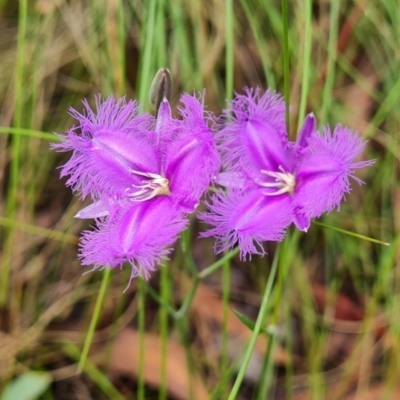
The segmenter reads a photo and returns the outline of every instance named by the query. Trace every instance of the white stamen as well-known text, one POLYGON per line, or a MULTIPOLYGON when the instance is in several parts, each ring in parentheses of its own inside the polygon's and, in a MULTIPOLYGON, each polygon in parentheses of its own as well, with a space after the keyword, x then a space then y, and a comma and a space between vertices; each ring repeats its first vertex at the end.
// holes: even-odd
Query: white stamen
POLYGON ((272 192, 262 192, 266 195, 271 196, 275 196, 280 195, 286 193, 293 195, 294 190, 296 182, 294 175, 290 173, 285 171, 280 165, 278 169, 282 172, 278 172, 263 170, 261 170, 261 174, 262 173, 273 178, 275 178, 275 182, 257 182, 260 186, 268 188, 278 188, 279 190, 272 192))
POLYGON ((132 188, 127 188, 125 191, 127 195, 132 201, 137 202, 142 202, 153 198, 157 196, 166 195, 170 195, 169 184, 169 180, 166 178, 160 175, 152 173, 146 173, 134 170, 130 170, 130 173, 148 178, 147 180, 142 180, 140 185, 131 184, 132 188), (138 189, 140 190, 133 190, 138 189))

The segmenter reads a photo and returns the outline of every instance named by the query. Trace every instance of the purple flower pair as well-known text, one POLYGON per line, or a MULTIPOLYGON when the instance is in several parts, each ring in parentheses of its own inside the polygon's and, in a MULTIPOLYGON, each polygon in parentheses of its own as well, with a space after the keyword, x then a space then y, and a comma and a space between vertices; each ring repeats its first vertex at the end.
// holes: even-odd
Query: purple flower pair
POLYGON ((252 254, 264 254, 262 241, 282 241, 288 226, 294 223, 301 231, 307 231, 311 220, 339 206, 345 194, 350 191, 349 177, 363 183, 353 175, 355 169, 372 165, 373 161, 353 162, 366 145, 357 134, 339 124, 332 132, 326 127, 321 136, 316 129, 316 121, 312 113, 307 116, 295 142, 289 141, 285 125, 285 105, 280 95, 267 92, 262 95, 258 89, 235 97, 229 110, 225 110, 216 127, 216 146, 201 99, 185 94, 181 98, 180 119, 173 119, 168 101, 164 99, 160 104, 157 119, 146 113, 139 113, 137 102, 111 98, 103 101, 96 99, 96 113, 84 102, 86 112, 81 114, 71 109, 71 113, 79 122, 79 126, 60 136, 62 144, 54 144, 53 148, 60 151, 73 151, 71 159, 62 167, 61 176, 69 176, 67 184, 84 197, 90 195, 94 202, 76 215, 80 218, 96 218, 98 226, 96 230, 84 232, 80 252, 83 265, 115 267, 128 261, 132 266, 132 278, 142 273, 146 277, 169 252, 171 246, 188 223, 187 215, 193 212, 212 181, 224 187, 211 196, 207 211, 199 217, 213 227, 201 236, 215 236, 217 253, 239 244, 242 258, 252 254), (220 160, 218 150, 221 156, 224 171, 219 173, 220 160))
POLYGON ((67 185, 80 192, 83 198, 90 194, 94 202, 79 212, 77 218, 97 218, 97 230, 84 232, 79 255, 83 265, 92 265, 96 268, 107 266, 112 268, 128 261, 132 266, 132 278, 142 273, 147 278, 161 260, 166 257, 179 234, 188 224, 187 214, 194 211, 204 192, 208 189, 211 178, 218 172, 219 158, 212 132, 207 124, 201 99, 185 94, 180 98, 184 106, 178 109, 183 119, 173 119, 168 101, 164 99, 160 104, 157 119, 146 113, 139 114, 138 105, 135 101, 115 100, 112 96, 103 102, 96 97, 96 114, 85 101, 85 111, 83 115, 72 109, 71 113, 79 122, 79 126, 68 131, 66 135, 59 135, 62 144, 53 144, 53 148, 59 151, 73 151, 71 159, 62 167, 61 176, 69 176, 67 185))
POLYGON ((372 165, 375 161, 354 162, 355 158, 363 151, 366 143, 361 140, 358 135, 347 128, 337 125, 332 133, 327 126, 320 135, 316 129, 316 121, 313 114, 307 115, 295 142, 289 141, 285 123, 285 105, 281 95, 268 92, 261 95, 259 88, 254 91, 248 89, 244 95, 236 95, 229 110, 224 111, 224 119, 216 136, 223 163, 224 171, 217 177, 217 182, 227 189, 212 196, 209 212, 201 215, 201 219, 214 227, 201 236, 216 236, 216 252, 229 249, 238 242, 242 258, 252 254, 265 254, 262 241, 279 241, 283 239, 287 227, 293 222, 298 229, 306 232, 310 225, 310 220, 339 207, 344 195, 350 191, 349 177, 353 177, 361 185, 361 180, 354 176, 354 170, 360 168, 372 165))

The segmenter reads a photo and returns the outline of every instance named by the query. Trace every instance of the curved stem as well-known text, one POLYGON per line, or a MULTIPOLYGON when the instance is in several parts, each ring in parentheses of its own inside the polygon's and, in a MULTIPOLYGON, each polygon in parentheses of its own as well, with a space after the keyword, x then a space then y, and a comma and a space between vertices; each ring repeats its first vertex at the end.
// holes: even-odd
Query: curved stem
POLYGON ((232 258, 238 254, 240 250, 238 247, 237 247, 224 255, 221 259, 217 261, 209 267, 205 269, 200 273, 198 275, 199 278, 202 279, 210 275, 218 269, 223 266, 226 261, 232 258))
POLYGON ((245 354, 244 359, 230 394, 228 400, 232 400, 236 398, 250 360, 252 354, 254 349, 257 338, 260 332, 271 293, 273 284, 276 274, 277 270, 280 251, 280 245, 278 245, 273 263, 269 277, 266 286, 262 302, 255 325, 254 329, 245 354))

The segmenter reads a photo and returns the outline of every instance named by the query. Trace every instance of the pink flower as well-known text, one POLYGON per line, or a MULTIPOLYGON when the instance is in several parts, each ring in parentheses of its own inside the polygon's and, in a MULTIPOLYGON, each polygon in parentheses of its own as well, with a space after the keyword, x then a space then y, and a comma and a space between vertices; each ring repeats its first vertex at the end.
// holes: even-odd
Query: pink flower
POLYGON ((321 136, 316 129, 316 121, 312 113, 307 116, 295 142, 289 141, 285 126, 285 106, 281 96, 268 91, 262 96, 258 88, 255 92, 248 89, 244 95, 236 95, 229 110, 224 111, 226 119, 217 135, 217 139, 225 171, 218 176, 217 182, 226 187, 226 191, 222 191, 212 196, 209 211, 199 217, 213 227, 201 236, 215 236, 217 240, 216 247, 218 252, 231 248, 238 242, 243 259, 249 254, 264 254, 262 241, 279 241, 283 239, 287 228, 292 222, 302 231, 307 231, 311 220, 339 206, 345 194, 351 192, 349 177, 361 184, 361 180, 353 174, 356 169, 372 165, 374 161, 353 162, 360 155, 366 144, 356 133, 338 124, 333 132, 326 126, 321 136))
POLYGON ((83 198, 90 195, 94 202, 78 213, 77 218, 96 218, 98 223, 97 230, 84 232, 79 255, 84 266, 93 264, 96 269, 104 266, 112 268, 128 261, 132 266, 132 278, 142 273, 147 277, 159 262, 166 257, 179 234, 188 224, 187 214, 195 210, 203 193, 208 189, 211 178, 218 172, 219 158, 212 133, 204 116, 203 104, 195 97, 183 93, 181 100, 184 106, 179 108, 182 119, 172 118, 170 106, 166 99, 161 102, 157 119, 146 113, 139 114, 137 103, 133 101, 115 100, 112 96, 103 102, 96 97, 96 112, 92 111, 87 102, 83 102, 86 110, 83 115, 72 109, 71 113, 79 122, 79 126, 68 131, 66 135, 59 135, 62 143, 51 146, 58 151, 73 151, 71 158, 61 169, 61 176, 70 176, 66 183, 75 191, 80 192, 83 198))

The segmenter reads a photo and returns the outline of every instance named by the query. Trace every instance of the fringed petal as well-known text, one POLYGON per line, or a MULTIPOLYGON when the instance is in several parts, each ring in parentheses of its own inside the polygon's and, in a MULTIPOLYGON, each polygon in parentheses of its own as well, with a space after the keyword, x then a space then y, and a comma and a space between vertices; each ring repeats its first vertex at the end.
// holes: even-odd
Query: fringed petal
POLYGON ((220 162, 219 157, 211 129, 207 125, 205 120, 203 106, 196 97, 185 94, 180 98, 185 107, 178 108, 183 118, 184 119, 171 121, 171 126, 170 130, 175 132, 175 139, 169 143, 166 149, 165 162, 165 176, 170 180, 170 188, 172 196, 180 203, 183 199, 185 203, 197 204, 201 196, 208 188, 213 177, 217 174, 220 162))
POLYGON ((111 220, 100 223, 97 230, 84 232, 81 244, 80 255, 83 265, 94 265, 94 268, 108 267, 113 268, 121 265, 125 262, 129 262, 132 266, 132 278, 141 274, 147 279, 158 264, 167 257, 171 250, 170 246, 175 242, 179 234, 186 226, 188 222, 180 212, 176 211, 171 200, 166 196, 138 204, 132 203, 130 207, 122 208, 111 220))
POLYGON ((329 128, 325 128, 322 137, 316 133, 311 136, 309 140, 308 145, 304 152, 304 158, 299 166, 296 180, 295 199, 296 205, 310 218, 314 218, 319 216, 326 212, 332 211, 335 207, 339 207, 345 193, 349 193, 351 189, 349 178, 351 177, 361 184, 363 182, 354 175, 354 170, 360 168, 373 165, 374 161, 358 162, 354 162, 364 149, 366 142, 361 139, 358 135, 351 130, 338 125, 332 134, 329 128))
POLYGON ((217 134, 217 139, 222 155, 224 167, 228 170, 246 169, 248 173, 257 177, 261 170, 276 170, 281 167, 290 172, 293 168, 292 151, 292 144, 288 141, 285 124, 285 105, 281 96, 267 91, 261 96, 259 88, 254 91, 247 89, 244 95, 236 94, 230 109, 225 112, 225 121, 219 124, 221 129, 217 134))
POLYGON ((270 197, 264 196, 260 190, 245 192, 231 191, 227 194, 221 193, 211 196, 212 203, 208 204, 209 212, 200 214, 199 218, 203 221, 213 226, 213 228, 201 234, 202 237, 207 237, 214 236, 216 239, 215 249, 217 253, 230 249, 237 243, 240 249, 241 259, 246 259, 246 255, 257 254, 263 255, 265 253, 262 244, 263 241, 281 241, 285 235, 285 230, 291 223, 293 219, 292 210, 291 199, 289 195, 274 197, 270 197))
POLYGON ((90 193, 94 199, 105 196, 122 196, 125 190, 140 180, 136 175, 132 177, 131 170, 158 173, 160 168, 156 151, 154 135, 144 129, 150 128, 153 122, 149 116, 136 115, 138 108, 135 102, 126 103, 123 99, 117 101, 111 97, 100 105, 98 97, 96 100, 98 115, 95 115, 86 102, 86 115, 75 112, 71 113, 79 120, 80 135, 77 132, 78 128, 74 128, 68 131, 67 135, 59 135, 62 144, 52 144, 53 148, 59 151, 73 151, 71 158, 61 169, 61 177, 70 176, 66 184, 76 191, 80 191, 85 198, 90 193), (106 116, 101 113, 108 113, 106 116))

